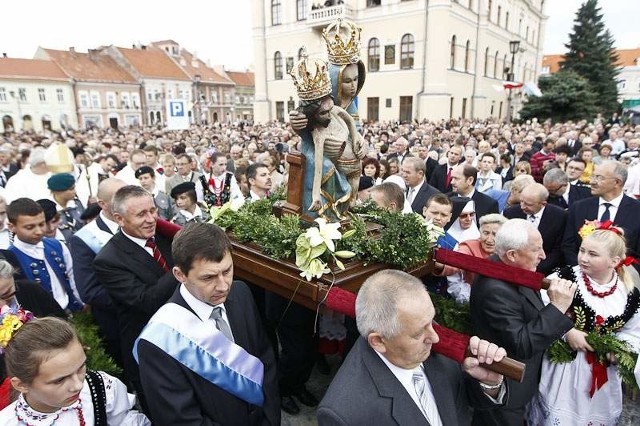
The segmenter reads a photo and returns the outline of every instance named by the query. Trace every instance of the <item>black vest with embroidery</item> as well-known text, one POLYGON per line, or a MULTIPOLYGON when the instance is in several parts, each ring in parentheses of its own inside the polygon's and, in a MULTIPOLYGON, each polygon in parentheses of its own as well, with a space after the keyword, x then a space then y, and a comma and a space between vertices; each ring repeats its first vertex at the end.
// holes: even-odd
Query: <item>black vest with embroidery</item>
POLYGON ((204 175, 200 175, 200 181, 202 185, 203 189, 203 193, 204 201, 207 205, 209 207, 221 206, 230 200, 231 196, 231 181, 233 174, 226 171, 223 187, 219 196, 213 191, 211 189, 208 181, 206 180, 204 175))

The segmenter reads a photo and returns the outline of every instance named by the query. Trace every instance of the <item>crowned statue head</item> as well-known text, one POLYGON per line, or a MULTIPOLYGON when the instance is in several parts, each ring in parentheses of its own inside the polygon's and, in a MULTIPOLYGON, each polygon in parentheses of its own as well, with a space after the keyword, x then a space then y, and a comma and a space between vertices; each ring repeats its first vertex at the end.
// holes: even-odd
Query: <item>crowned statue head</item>
POLYGON ((306 48, 302 46, 301 58, 299 62, 293 66, 289 74, 292 78, 300 100, 305 101, 311 101, 323 98, 331 94, 331 83, 329 74, 327 64, 324 60, 313 58, 309 58, 306 48))
POLYGON ((363 86, 366 74, 364 63, 360 60, 361 44, 361 28, 350 20, 339 18, 334 23, 330 24, 323 30, 322 34, 327 46, 329 62, 329 70, 333 91, 333 96, 337 104, 349 112, 352 116, 357 117, 357 96, 363 86))

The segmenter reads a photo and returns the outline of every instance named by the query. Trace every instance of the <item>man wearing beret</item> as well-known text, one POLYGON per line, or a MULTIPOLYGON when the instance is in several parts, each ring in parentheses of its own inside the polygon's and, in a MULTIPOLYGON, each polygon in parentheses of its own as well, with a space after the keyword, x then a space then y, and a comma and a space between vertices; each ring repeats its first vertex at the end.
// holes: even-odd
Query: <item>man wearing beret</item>
POLYGON ((166 220, 172 220, 174 213, 174 208, 171 199, 163 192, 158 189, 156 183, 156 175, 154 169, 149 166, 142 166, 135 171, 135 176, 138 180, 141 186, 153 195, 154 202, 158 210, 159 217, 166 220))
POLYGON ((178 210, 172 222, 178 225, 183 226, 190 222, 204 222, 208 221, 210 217, 205 206, 200 206, 197 201, 196 185, 195 182, 183 182, 174 187, 171 191, 171 196, 173 199, 178 210))
POLYGON ((59 173, 51 176, 47 182, 48 187, 51 192, 53 201, 56 203, 56 209, 60 214, 60 222, 58 226, 64 237, 68 241, 73 234, 83 226, 83 222, 80 218, 85 209, 77 197, 75 187, 75 180, 74 176, 68 173, 59 173))

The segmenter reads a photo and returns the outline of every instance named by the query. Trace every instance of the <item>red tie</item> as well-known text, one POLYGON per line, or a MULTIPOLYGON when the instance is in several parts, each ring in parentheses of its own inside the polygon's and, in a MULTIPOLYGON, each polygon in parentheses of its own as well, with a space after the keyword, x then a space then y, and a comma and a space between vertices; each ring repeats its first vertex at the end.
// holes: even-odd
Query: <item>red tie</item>
POLYGON ((155 260, 158 264, 164 271, 164 272, 168 272, 169 269, 165 260, 157 246, 153 238, 149 238, 146 243, 145 246, 151 248, 153 252, 153 256, 155 260))
POLYGON ((445 184, 445 188, 446 188, 450 185, 452 169, 451 167, 448 167, 448 171, 446 177, 445 184))

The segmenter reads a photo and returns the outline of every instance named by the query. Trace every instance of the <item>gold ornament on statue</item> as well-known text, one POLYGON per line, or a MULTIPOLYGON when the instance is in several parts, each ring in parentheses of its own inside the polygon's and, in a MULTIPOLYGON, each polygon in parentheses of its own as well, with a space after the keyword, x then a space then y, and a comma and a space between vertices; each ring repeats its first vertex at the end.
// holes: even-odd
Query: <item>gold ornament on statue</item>
POLYGON ((361 28, 354 23, 345 19, 339 18, 336 22, 329 25, 323 30, 322 35, 327 45, 329 61, 333 64, 342 65, 354 64, 358 62, 360 58, 361 45, 360 38, 361 28))
POLYGON ((301 100, 315 100, 331 94, 331 82, 326 62, 320 59, 311 59, 309 58, 305 47, 302 47, 301 59, 291 70, 289 74, 292 78, 297 91, 298 95, 301 100))

